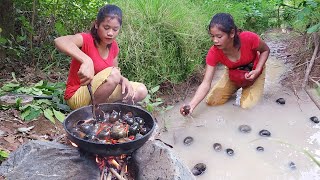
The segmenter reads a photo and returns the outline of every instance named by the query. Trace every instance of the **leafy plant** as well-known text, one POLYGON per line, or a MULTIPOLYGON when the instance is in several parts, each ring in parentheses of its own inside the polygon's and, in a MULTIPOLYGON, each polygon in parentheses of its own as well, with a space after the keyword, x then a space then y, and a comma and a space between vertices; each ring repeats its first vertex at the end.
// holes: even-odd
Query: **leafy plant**
POLYGON ((309 33, 318 32, 320 29, 320 4, 318 1, 312 0, 305 0, 307 1, 302 1, 299 5, 299 10, 296 15, 296 20, 294 24, 295 28, 300 30, 304 32, 307 31, 307 33, 309 33))
POLYGON ((173 106, 162 107, 159 105, 163 104, 163 100, 160 98, 156 96, 156 92, 159 90, 160 86, 158 85, 148 91, 149 92, 146 98, 141 102, 139 102, 147 111, 152 112, 159 111, 161 112, 166 111, 172 108, 173 106))
POLYGON ((7 151, 1 150, 0 151, 0 162, 4 161, 7 157, 8 159, 9 153, 5 152, 7 151))
MULTIPOLYGON (((52 96, 52 100, 44 99, 38 99, 29 104, 21 105, 21 99, 17 98, 14 108, 18 109, 21 113, 21 119, 28 121, 38 118, 42 114, 49 120, 53 123, 55 123, 55 118, 61 122, 66 118, 63 112, 67 112, 71 110, 69 108, 65 103, 63 97, 63 90, 65 86, 64 83, 50 83, 42 80, 32 86, 28 87, 23 86, 16 82, 10 82, 3 85, 1 89, 4 92, 9 92, 13 93, 22 94, 42 96, 52 96)), ((1 106, 2 109, 9 108, 6 106, 1 106)))

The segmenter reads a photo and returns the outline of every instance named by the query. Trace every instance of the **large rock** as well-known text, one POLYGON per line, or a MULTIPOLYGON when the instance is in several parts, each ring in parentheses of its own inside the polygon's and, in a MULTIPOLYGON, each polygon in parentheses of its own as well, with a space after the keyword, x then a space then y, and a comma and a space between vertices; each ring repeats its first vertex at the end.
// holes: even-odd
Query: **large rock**
POLYGON ((9 180, 64 180, 89 180, 100 179, 100 172, 98 167, 93 156, 86 156, 79 152, 77 148, 71 147, 58 143, 53 142, 37 141, 30 141, 29 143, 25 144, 19 148, 14 152, 12 152, 7 160, 1 164, 0 169, 0 176, 4 176, 9 180))
POLYGON ((147 141, 146 144, 133 153, 133 158, 134 162, 138 170, 137 175, 137 179, 142 180, 194 180, 195 178, 188 168, 182 162, 174 153, 173 150, 160 141, 155 140, 153 141, 147 141))

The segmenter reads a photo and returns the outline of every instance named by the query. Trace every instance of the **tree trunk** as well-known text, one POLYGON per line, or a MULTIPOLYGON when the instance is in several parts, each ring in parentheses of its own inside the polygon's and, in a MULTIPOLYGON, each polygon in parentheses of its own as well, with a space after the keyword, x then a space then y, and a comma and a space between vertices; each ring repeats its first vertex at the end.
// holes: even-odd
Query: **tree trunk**
MULTIPOLYGON (((2 37, 6 38, 10 37, 10 34, 14 34, 14 11, 13 4, 12 0, 0 0, 0 27, 2 31, 0 34, 2 37)), ((6 56, 5 52, 0 46, 0 62, 3 62, 3 60, 6 56)))

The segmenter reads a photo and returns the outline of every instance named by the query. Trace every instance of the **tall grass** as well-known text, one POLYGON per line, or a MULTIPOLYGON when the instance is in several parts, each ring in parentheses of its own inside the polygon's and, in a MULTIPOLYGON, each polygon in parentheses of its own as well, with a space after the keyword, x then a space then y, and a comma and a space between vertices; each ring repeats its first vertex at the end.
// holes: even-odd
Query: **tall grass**
POLYGON ((238 26, 241 27, 248 24, 248 12, 255 12, 257 17, 263 17, 253 6, 248 7, 244 2, 222 0, 202 1, 194 1, 190 0, 186 1, 178 0, 129 0, 115 0, 110 3, 120 6, 123 11, 123 27, 118 38, 120 49, 119 63, 123 73, 131 80, 139 81, 144 83, 149 87, 153 87, 164 82, 178 83, 187 79, 194 72, 197 67, 205 63, 205 57, 209 48, 212 44, 207 32, 207 27, 213 15, 219 12, 226 12, 233 15, 238 26))
POLYGON ((202 13, 198 6, 183 1, 169 0, 146 0, 124 1, 119 0, 114 3, 118 5, 122 8, 124 14, 122 31, 118 39, 120 50, 119 64, 125 74, 132 80, 140 81, 146 83, 148 87, 160 84, 165 81, 175 83, 183 81, 193 72, 196 67, 204 62, 205 53, 210 46, 209 42, 209 37, 206 30, 207 19, 202 13))

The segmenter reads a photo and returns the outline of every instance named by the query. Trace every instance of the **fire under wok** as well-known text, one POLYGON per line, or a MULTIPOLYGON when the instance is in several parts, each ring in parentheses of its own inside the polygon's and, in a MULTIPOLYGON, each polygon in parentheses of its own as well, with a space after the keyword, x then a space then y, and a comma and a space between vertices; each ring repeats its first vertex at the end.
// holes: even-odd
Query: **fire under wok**
POLYGON ((85 138, 81 138, 74 133, 74 129, 75 125, 81 122, 85 121, 89 119, 93 119, 92 106, 86 106, 75 110, 70 113, 66 118, 63 124, 69 140, 73 143, 79 148, 87 152, 98 155, 105 156, 115 156, 123 154, 130 154, 134 151, 142 146, 150 137, 155 127, 155 122, 153 118, 150 113, 143 109, 135 106, 118 103, 104 103, 99 105, 99 108, 104 112, 108 114, 112 113, 114 111, 119 112, 119 114, 132 113, 132 116, 142 118, 144 121, 144 126, 147 130, 143 136, 127 142, 120 142, 112 144, 108 143, 96 142, 85 138))

